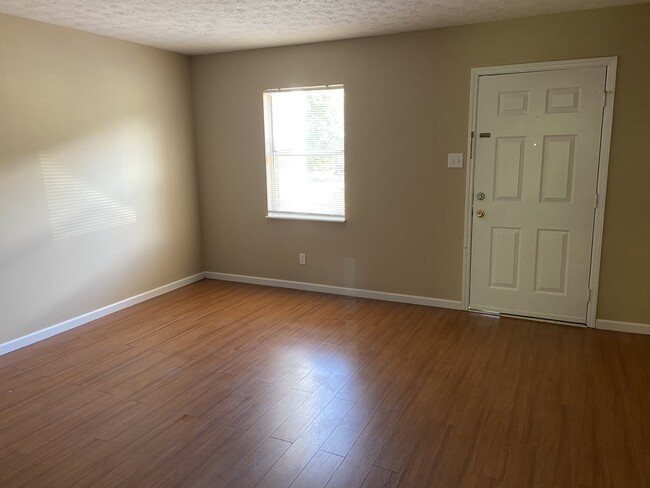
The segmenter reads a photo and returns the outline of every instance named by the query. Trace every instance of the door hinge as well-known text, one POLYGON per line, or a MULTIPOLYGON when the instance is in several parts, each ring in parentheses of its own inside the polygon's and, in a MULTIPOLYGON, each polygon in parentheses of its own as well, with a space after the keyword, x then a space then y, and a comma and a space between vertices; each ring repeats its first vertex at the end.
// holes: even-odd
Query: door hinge
POLYGON ((470 150, 470 159, 473 159, 474 140, 474 131, 471 131, 471 135, 470 150))
POLYGON ((597 192, 595 195, 594 208, 597 208, 598 207, 599 199, 599 195, 597 192))
POLYGON ((592 292, 591 288, 588 288, 587 301, 587 303, 590 303, 591 299, 592 292))
POLYGON ((604 91, 603 94, 603 100, 602 105, 604 108, 607 104, 607 101, 608 91, 604 91))

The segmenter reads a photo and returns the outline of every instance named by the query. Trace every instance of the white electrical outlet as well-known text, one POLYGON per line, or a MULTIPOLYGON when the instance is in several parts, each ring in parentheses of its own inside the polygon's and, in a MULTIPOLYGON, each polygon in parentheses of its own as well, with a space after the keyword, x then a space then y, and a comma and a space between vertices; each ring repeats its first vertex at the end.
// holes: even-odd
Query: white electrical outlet
POLYGON ((448 153, 448 168, 462 168, 463 166, 463 153, 448 153))
POLYGON ((299 264, 301 265, 305 265, 306 263, 306 253, 299 253, 299 264))

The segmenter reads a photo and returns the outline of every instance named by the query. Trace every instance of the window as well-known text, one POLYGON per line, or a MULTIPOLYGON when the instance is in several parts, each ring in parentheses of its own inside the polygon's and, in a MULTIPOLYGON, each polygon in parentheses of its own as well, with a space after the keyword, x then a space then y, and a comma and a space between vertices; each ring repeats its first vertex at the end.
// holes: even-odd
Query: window
POLYGON ((344 89, 342 85, 330 86, 272 90, 264 91, 267 189, 268 218, 280 218, 337 221, 345 221, 344 168, 344 89))

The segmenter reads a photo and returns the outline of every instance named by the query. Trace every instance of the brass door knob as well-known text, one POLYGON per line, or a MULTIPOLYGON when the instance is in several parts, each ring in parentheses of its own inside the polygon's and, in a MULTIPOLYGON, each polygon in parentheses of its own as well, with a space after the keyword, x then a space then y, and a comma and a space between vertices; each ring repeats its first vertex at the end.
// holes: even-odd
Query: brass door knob
POLYGON ((476 211, 476 217, 481 218, 483 218, 485 215, 485 211, 481 209, 476 211))

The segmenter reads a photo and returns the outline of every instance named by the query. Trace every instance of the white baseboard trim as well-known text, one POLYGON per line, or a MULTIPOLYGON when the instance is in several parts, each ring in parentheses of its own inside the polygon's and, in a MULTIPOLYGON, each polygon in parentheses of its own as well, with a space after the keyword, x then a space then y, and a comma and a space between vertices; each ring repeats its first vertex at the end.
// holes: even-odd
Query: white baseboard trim
POLYGON ((137 295, 106 306, 87 313, 17 338, 0 344, 0 355, 5 354, 32 344, 113 313, 195 282, 205 278, 202 272, 159 287, 137 295))
POLYGON ((650 335, 650 324, 641 323, 637 323, 597 319, 596 324, 596 328, 599 329, 614 331, 642 334, 650 335))
POLYGON ((205 271, 205 278, 210 279, 253 284, 318 292, 339 295, 371 299, 453 309, 458 310, 462 310, 462 303, 458 301, 402 294, 336 286, 268 278, 205 271))
MULTIPOLYGON (((0 356, 100 318, 206 278, 211 279, 309 291, 363 298, 420 305, 459 310, 463 310, 461 301, 443 299, 394 293, 285 280, 215 272, 202 272, 159 287, 62 322, 0 344, 0 356)), ((650 324, 636 323, 599 319, 595 322, 598 329, 650 335, 650 324)))

